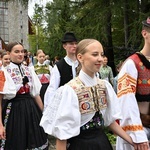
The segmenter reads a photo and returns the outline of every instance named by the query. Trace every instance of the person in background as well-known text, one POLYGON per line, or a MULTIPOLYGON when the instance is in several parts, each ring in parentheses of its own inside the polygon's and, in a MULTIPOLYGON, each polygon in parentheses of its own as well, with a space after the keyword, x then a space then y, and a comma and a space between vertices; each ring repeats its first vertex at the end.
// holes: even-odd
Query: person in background
POLYGON ((45 52, 44 54, 43 50, 37 50, 36 56, 37 60, 37 64, 35 65, 34 66, 35 73, 36 73, 42 85, 40 92, 40 95, 43 103, 44 105, 44 95, 47 88, 50 82, 50 76, 52 68, 53 67, 44 63, 45 61, 45 52))
POLYGON ((78 65, 78 61, 77 61, 75 53, 76 53, 77 39, 74 34, 75 33, 70 32, 66 32, 63 38, 62 39, 62 43, 63 47, 66 51, 66 56, 57 62, 53 69, 52 70, 51 77, 51 81, 46 91, 44 99, 44 108, 46 108, 49 103, 49 98, 52 97, 53 93, 55 92, 57 88, 63 85, 72 79, 76 76, 76 69, 78 65))
POLYGON ((2 55, 1 57, 2 53, 6 50, 1 49, 0 52, 0 66, 2 66, 2 55))
POLYGON ((49 65, 50 65, 50 59, 49 55, 46 55, 45 58, 44 64, 49 65))
POLYGON ((40 125, 44 128, 45 132, 56 137, 57 139, 56 146, 56 150, 112 150, 112 147, 103 129, 103 123, 111 128, 113 132, 120 136, 131 144, 133 144, 131 139, 125 132, 115 121, 117 119, 121 117, 121 112, 117 97, 111 85, 108 81, 102 80, 96 77, 96 73, 99 71, 103 58, 104 53, 103 48, 100 42, 94 39, 85 39, 80 41, 77 47, 77 52, 76 50, 77 57, 81 65, 81 70, 78 76, 63 86, 57 89, 53 98, 51 98, 48 106, 44 112, 41 120, 40 125))
POLYGON ((34 59, 32 53, 29 51, 28 50, 27 55, 29 59, 29 65, 27 66, 34 66, 34 59))
MULTIPOLYGON (((44 98, 44 111, 45 109, 49 103, 49 99, 53 96, 57 88, 63 85, 69 81, 76 76, 76 69, 78 65, 78 61, 77 61, 75 53, 76 53, 77 39, 73 32, 66 32, 63 37, 61 42, 63 47, 66 52, 66 56, 60 60, 58 62, 58 57, 55 57, 55 63, 56 63, 53 68, 51 74, 50 83, 46 91, 44 98)), ((50 146, 52 148, 54 148, 56 144, 56 141, 54 137, 53 136, 49 136, 50 146)))
MULTIPOLYGON (((121 68, 121 69, 118 76, 118 84, 117 93, 119 101, 121 105, 121 109, 123 114, 123 118, 119 121, 121 126, 132 139, 135 144, 136 148, 136 150, 148 150, 149 148, 149 144, 148 140, 150 140, 150 18, 149 16, 146 20, 142 22, 143 25, 141 33, 144 40, 144 45, 140 52, 137 52, 132 55, 126 60, 121 68)), ((127 142, 122 139, 118 137, 117 140, 116 150, 133 150, 133 149, 127 142)))
MULTIPOLYGON (((114 78, 113 82, 114 80, 113 86, 116 93, 117 93, 117 88, 118 78, 118 74, 114 77, 114 78)), ((116 72, 119 73, 120 70, 123 63, 123 61, 121 61, 117 64, 116 68, 116 72)))
POLYGON ((40 121, 42 114, 43 108, 43 104, 41 99, 39 95, 41 87, 41 84, 38 78, 33 69, 22 64, 24 57, 24 48, 22 44, 17 42, 12 42, 7 45, 6 50, 9 52, 11 60, 10 64, 7 67, 7 71, 11 77, 12 81, 13 79, 13 84, 8 84, 9 87, 15 87, 16 91, 16 93, 15 91, 16 96, 8 101, 7 100, 6 106, 3 110, 0 127, 2 132, 7 136, 2 138, 2 136, 1 135, 0 148, 0 149, 13 150, 39 149, 44 150, 48 150, 48 143, 47 136, 42 127, 39 126, 40 121))
POLYGON ((28 52, 27 49, 24 49, 24 57, 23 64, 27 66, 29 66, 30 62, 30 60, 28 56, 28 52))
POLYGON ((2 105, 3 107, 2 101, 6 100, 5 99, 9 100, 15 97, 16 93, 16 88, 13 82, 13 81, 8 73, 4 67, 0 66, 0 145, 2 141, 6 139, 6 130, 4 126, 4 122, 2 120, 2 107, 3 109, 2 105))
POLYGON ((5 67, 10 64, 10 56, 7 51, 4 51, 1 56, 2 60, 2 65, 5 67))
POLYGON ((108 61, 108 59, 104 54, 103 58, 103 62, 102 66, 101 66, 99 71, 101 79, 104 79, 110 82, 113 87, 113 78, 114 80, 112 69, 111 67, 107 65, 108 61))
MULTIPOLYGON (((10 63, 10 56, 7 51, 3 51, 2 55, 1 53, 2 62, 2 66, 0 67, 4 68, 2 67, 6 68, 10 63)), ((2 99, 2 110, 4 108, 6 104, 8 99, 4 98, 6 99, 2 99)))

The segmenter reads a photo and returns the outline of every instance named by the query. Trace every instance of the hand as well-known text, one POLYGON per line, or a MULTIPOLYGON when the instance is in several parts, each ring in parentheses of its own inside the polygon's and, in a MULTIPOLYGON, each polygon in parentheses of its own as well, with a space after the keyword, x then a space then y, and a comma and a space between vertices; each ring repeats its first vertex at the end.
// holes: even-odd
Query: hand
POLYGON ((6 139, 6 133, 5 129, 3 125, 0 125, 0 139, 6 139))
POLYGON ((150 150, 149 143, 150 142, 144 142, 142 143, 134 143, 134 149, 137 150, 150 150))

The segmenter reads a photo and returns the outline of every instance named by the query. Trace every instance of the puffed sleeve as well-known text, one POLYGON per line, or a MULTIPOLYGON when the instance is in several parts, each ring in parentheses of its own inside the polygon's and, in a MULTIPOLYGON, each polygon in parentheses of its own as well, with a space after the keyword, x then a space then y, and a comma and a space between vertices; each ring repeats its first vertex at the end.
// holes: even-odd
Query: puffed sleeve
POLYGON ((5 69, 5 68, 2 70, 0 70, 0 94, 1 94, 5 95, 3 97, 3 99, 8 99, 9 100, 15 97, 16 93, 16 87, 12 79, 8 73, 5 69))
POLYGON ((81 113, 80 115, 78 100, 77 96, 71 87, 67 85, 66 85, 57 89, 53 97, 50 99, 49 104, 43 114, 40 124, 40 126, 42 126, 47 134, 52 135, 57 138, 61 140, 65 140, 78 135, 80 131, 81 113))
POLYGON ((40 94, 41 86, 42 86, 40 81, 38 77, 35 72, 33 67, 29 67, 29 70, 32 77, 32 85, 30 91, 30 92, 32 96, 36 96, 40 94))
POLYGON ((101 109, 102 116, 103 114, 104 122, 105 126, 108 126, 115 121, 115 120, 120 119, 122 118, 121 109, 117 96, 112 86, 108 81, 103 81, 105 82, 106 90, 107 106, 107 108, 102 110, 101 109))

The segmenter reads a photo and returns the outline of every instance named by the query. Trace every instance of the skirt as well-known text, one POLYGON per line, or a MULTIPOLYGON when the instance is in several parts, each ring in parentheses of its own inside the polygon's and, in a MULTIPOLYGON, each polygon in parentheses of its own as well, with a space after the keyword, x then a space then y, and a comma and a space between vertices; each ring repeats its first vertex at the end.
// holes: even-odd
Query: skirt
POLYGON ((40 96, 42 100, 42 101, 44 105, 44 96, 46 91, 49 84, 50 83, 45 83, 44 85, 43 83, 40 91, 40 96))
POLYGON ((89 130, 81 131, 81 133, 77 136, 72 138, 67 141, 67 150, 113 150, 113 149, 106 135, 103 130, 104 129, 95 129, 93 130, 89 130))
POLYGON ((7 103, 2 113, 3 123, 6 129, 6 140, 1 140, 0 147, 1 150, 36 150, 48 150, 48 143, 47 136, 42 127, 39 126, 40 121, 42 114, 41 110, 39 108, 30 94, 20 94, 11 100, 7 101, 7 103))

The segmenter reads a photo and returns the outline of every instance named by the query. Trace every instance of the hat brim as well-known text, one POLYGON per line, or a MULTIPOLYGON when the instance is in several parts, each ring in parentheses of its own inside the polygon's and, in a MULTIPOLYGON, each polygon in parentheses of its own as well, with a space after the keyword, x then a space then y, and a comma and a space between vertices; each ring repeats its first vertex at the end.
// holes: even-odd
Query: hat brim
POLYGON ((77 40, 62 40, 61 42, 63 43, 70 42, 77 42, 77 40))
POLYGON ((142 24, 145 26, 150 27, 150 23, 149 25, 146 21, 142 21, 142 24))

